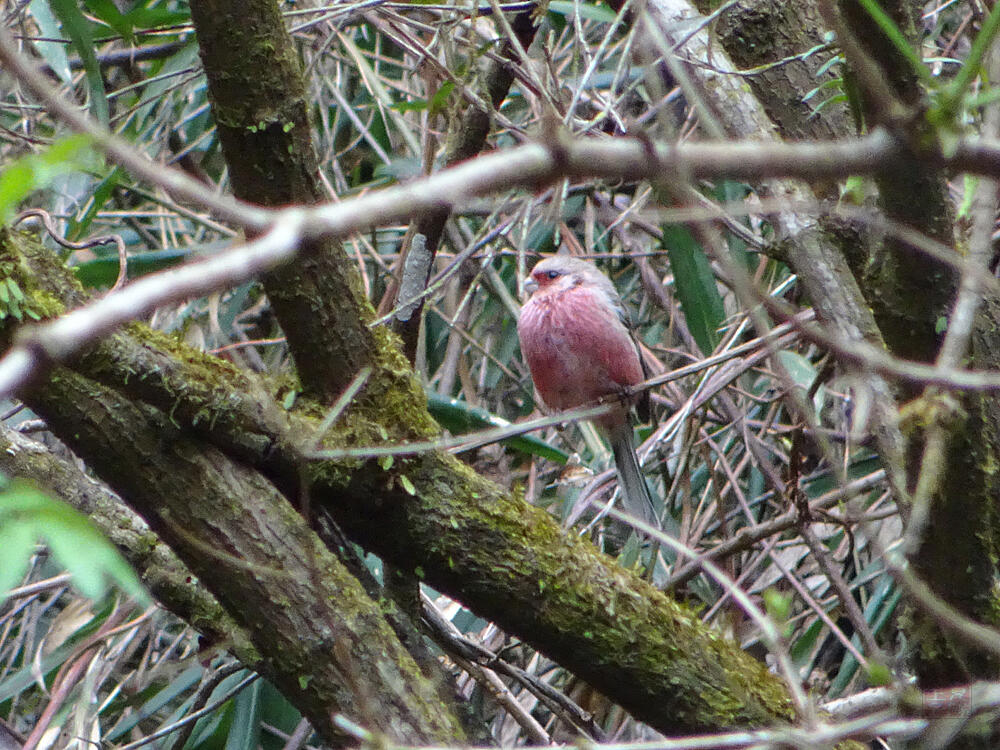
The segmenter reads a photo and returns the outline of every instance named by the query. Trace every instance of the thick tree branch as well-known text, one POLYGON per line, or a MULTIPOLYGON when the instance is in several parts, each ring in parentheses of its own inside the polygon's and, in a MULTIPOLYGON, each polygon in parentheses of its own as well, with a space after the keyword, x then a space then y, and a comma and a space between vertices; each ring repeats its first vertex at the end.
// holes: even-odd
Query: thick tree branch
MULTIPOLYGON (((289 697, 327 741, 339 744, 348 739, 333 721, 339 711, 393 737, 442 743, 464 736, 435 683, 425 677, 389 627, 379 604, 370 598, 353 575, 322 544, 299 513, 265 475, 198 439, 196 424, 230 401, 218 390, 228 386, 215 376, 240 374, 229 367, 212 367, 196 356, 141 385, 140 392, 176 390, 161 410, 75 372, 60 368, 25 396, 26 401, 150 526, 171 547, 249 637, 259 657, 255 665, 289 697), (191 428, 178 421, 170 405, 185 400, 189 394, 191 428), (186 387, 184 376, 199 371, 203 385, 186 387)), ((17 283, 40 309, 53 310, 54 298, 79 296, 79 289, 68 270, 30 240, 4 232, 0 252, 5 268, 16 269, 17 283)), ((163 361, 165 338, 152 335, 144 357, 136 355, 137 347, 107 345, 119 358, 108 364, 97 350, 82 359, 106 378, 116 368, 115 386, 122 389, 159 369, 163 361)), ((235 428, 247 417, 247 402, 262 391, 250 388, 234 401, 235 411, 222 421, 235 428)), ((273 402, 267 398, 256 405, 265 425, 274 426, 273 402)), ((254 442, 236 438, 240 458, 253 451, 254 442)), ((228 383, 229 394, 247 386, 246 375, 228 383)), ((289 434, 277 440, 287 448, 299 439, 289 434)), ((8 316, 0 336, 9 338, 12 326, 8 316)), ((297 460, 295 455, 276 464, 283 467, 297 460)), ((182 346, 170 353, 183 360, 182 346)))
MULTIPOLYGON (((399 458, 389 467, 352 458, 306 465, 311 506, 326 508, 348 533, 387 560, 407 569, 421 569, 428 583, 447 592, 555 658, 641 718, 666 732, 763 723, 791 716, 785 687, 767 669, 685 609, 603 556, 588 543, 567 535, 548 514, 484 479, 449 454, 435 451, 409 459, 399 458)), ((292 509, 267 481, 195 437, 208 426, 223 451, 234 445, 241 460, 248 456, 239 436, 225 434, 255 412, 260 416, 250 433, 265 435, 281 426, 269 398, 253 409, 254 390, 242 396, 234 414, 226 415, 227 401, 198 395, 243 390, 245 375, 199 354, 160 377, 162 337, 125 344, 120 337, 137 337, 139 328, 122 333, 107 345, 120 359, 102 364, 101 348, 74 365, 89 376, 91 369, 115 391, 63 370, 28 397, 34 408, 148 520, 253 637, 260 653, 283 654, 274 680, 310 709, 311 720, 323 699, 345 707, 347 696, 306 691, 288 674, 327 668, 308 659, 288 659, 288 654, 322 647, 322 633, 296 638, 294 628, 332 628, 337 614, 320 610, 333 594, 322 587, 353 591, 321 546, 309 547, 292 509), (134 395, 174 404, 172 423, 153 407, 133 401, 134 395), (302 549, 288 560, 274 557, 290 545, 302 549), (288 591, 288 602, 274 602, 273 590, 288 591), (280 529, 283 541, 278 545, 269 529, 280 529), (289 607, 302 607, 303 615, 288 613, 289 607), (285 635, 297 643, 275 643, 285 635)), ((327 434, 326 447, 376 444, 383 439, 376 425, 395 420, 415 424, 428 421, 422 395, 405 379, 369 384, 376 397, 357 400, 327 434)), ((325 410, 300 398, 302 412, 295 436, 278 433, 268 442, 278 452, 315 431, 325 410)), ((345 666, 334 652, 329 679, 345 666)), ((39 251, 31 263, 52 263, 39 251)))
POLYGON ((89 477, 70 461, 58 458, 45 446, 4 426, 0 431, 0 471, 7 475, 31 479, 83 513, 117 546, 159 603, 200 632, 212 645, 226 645, 247 667, 256 668, 260 658, 244 631, 236 625, 214 597, 205 590, 173 552, 154 535, 144 521, 104 486, 89 477))
POLYGON ((261 657, 259 668, 300 708, 326 740, 340 745, 346 739, 332 719, 342 712, 390 736, 432 742, 451 741, 463 734, 431 685, 385 623, 379 607, 319 541, 293 507, 259 474, 235 463, 203 443, 186 437, 164 414, 148 406, 133 404, 115 392, 68 371, 61 371, 31 394, 28 401, 58 434, 72 435, 74 447, 95 471, 113 480, 115 487, 179 555, 249 634, 261 657))
MULTIPOLYGON (((229 170, 231 187, 238 198, 266 206, 307 205, 322 200, 309 113, 310 99, 306 91, 297 53, 275 0, 193 0, 191 9, 217 130, 229 170)), ((274 266, 260 278, 295 361, 297 374, 305 392, 325 402, 332 402, 362 367, 375 365, 376 340, 367 324, 374 318, 359 278, 335 235, 303 237, 297 263, 274 266)))

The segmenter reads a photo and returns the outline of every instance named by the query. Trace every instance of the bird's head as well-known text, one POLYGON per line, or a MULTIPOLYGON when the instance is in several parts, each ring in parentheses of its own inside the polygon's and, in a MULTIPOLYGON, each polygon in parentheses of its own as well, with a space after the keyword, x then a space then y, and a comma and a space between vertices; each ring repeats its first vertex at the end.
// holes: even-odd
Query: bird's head
POLYGON ((560 255, 544 259, 535 265, 524 285, 526 290, 530 293, 540 292, 545 293, 564 290, 587 283, 595 284, 601 287, 610 286, 608 279, 592 264, 586 261, 568 256, 560 255))

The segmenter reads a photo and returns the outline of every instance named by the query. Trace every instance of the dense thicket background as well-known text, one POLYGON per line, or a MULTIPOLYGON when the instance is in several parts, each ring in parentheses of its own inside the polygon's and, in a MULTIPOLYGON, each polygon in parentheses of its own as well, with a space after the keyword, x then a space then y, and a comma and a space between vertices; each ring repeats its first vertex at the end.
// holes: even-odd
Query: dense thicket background
POLYGON ((878 746, 994 747, 1000 698, 997 575, 1000 349, 993 241, 1000 159, 994 88, 1000 6, 979 2, 737 0, 698 7, 673 0, 523 3, 30 0, 0 9, 0 275, 1 397, 0 590, 14 589, 0 606, 0 741, 3 747, 166 746, 177 748, 512 744, 659 739, 659 747, 848 746, 851 739, 878 746), (593 259, 613 279, 633 317, 650 377, 654 419, 636 430, 651 485, 662 502, 665 534, 644 543, 612 509, 616 487, 608 445, 579 414, 545 420, 519 352, 515 326, 525 274, 539 256, 558 250, 593 259), (153 595, 148 601, 79 511, 116 545, 153 595))

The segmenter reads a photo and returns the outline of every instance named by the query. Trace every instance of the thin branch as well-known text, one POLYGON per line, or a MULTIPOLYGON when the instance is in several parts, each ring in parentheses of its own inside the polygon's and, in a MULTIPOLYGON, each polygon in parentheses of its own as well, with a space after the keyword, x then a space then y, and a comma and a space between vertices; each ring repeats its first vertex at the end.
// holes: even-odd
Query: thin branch
POLYGON ((163 304, 206 294, 215 289, 223 288, 239 280, 249 280, 294 257, 300 236, 301 212, 290 208, 266 235, 228 252, 174 269, 145 277, 84 307, 23 333, 0 362, 0 393, 10 395, 34 377, 46 366, 65 359, 85 346, 127 321, 145 316, 163 304))
POLYGON ((5 28, 0 27, 0 61, 5 69, 32 92, 49 110, 52 114, 78 132, 86 134, 116 162, 134 175, 162 187, 170 193, 209 208, 221 218, 261 230, 266 228, 267 217, 265 212, 248 204, 240 203, 229 197, 219 196, 200 182, 175 169, 167 169, 151 160, 123 139, 113 134, 64 99, 36 64, 17 50, 16 42, 5 28))

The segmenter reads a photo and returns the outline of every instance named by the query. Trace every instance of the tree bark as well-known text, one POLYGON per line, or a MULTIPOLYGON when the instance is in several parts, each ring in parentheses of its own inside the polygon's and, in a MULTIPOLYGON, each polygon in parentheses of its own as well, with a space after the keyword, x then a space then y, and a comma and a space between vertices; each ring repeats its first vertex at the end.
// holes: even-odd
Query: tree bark
MULTIPOLYGON (((945 442, 940 476, 933 477, 936 489, 930 498, 929 520, 909 558, 916 571, 939 596, 963 613, 986 624, 998 624, 994 587, 1000 541, 996 499, 1000 485, 993 463, 1000 447, 1000 436, 996 428, 1000 405, 995 394, 961 394, 951 406, 942 406, 930 388, 909 409, 923 413, 910 435, 908 475, 915 485, 927 456, 927 437, 935 426, 945 442)), ((915 251, 909 245, 891 235, 871 248, 862 285, 892 352, 924 363, 936 360, 946 328, 939 324, 949 316, 958 285, 958 275, 954 267, 915 251)), ((921 127, 924 95, 911 64, 887 39, 856 0, 842 0, 838 5, 849 64, 864 72, 858 76, 867 120, 874 125, 897 116, 882 94, 865 86, 869 80, 883 81, 897 102, 911 111, 912 139, 935 137, 930 124, 921 127)), ((876 177, 880 203, 886 215, 949 247, 955 247, 952 206, 944 173, 916 158, 876 177)), ((911 613, 910 634, 917 646, 914 663, 921 688, 930 689, 965 682, 971 677, 995 679, 1000 665, 997 657, 969 647, 942 632, 938 623, 916 609, 911 613)), ((988 293, 976 319, 973 345, 968 354, 973 368, 995 369, 1000 363, 996 337, 997 303, 988 293)), ((911 3, 883 1, 881 6, 915 48, 918 43, 911 3)))
MULTIPOLYGON (((1000 448, 998 398, 989 394, 966 394, 946 426, 947 444, 943 472, 931 504, 932 519, 910 562, 934 590, 960 611, 988 624, 997 624, 993 583, 996 573, 998 523, 995 498, 1000 490, 992 458, 1000 448)), ((830 227, 844 249, 839 263, 847 262, 877 322, 877 336, 897 355, 925 362, 936 359, 943 331, 939 323, 948 316, 957 285, 955 269, 918 252, 893 235, 873 241, 870 232, 845 232, 843 227, 830 227)), ((827 26, 836 29, 860 90, 860 108, 869 125, 905 126, 914 140, 936 137, 930 129, 918 132, 925 99, 914 70, 856 1, 838 2, 839 16, 825 2, 827 26)), ((876 181, 880 204, 886 215, 948 246, 955 246, 952 210, 944 174, 925 159, 914 158, 880 175, 876 181)), ((964 682, 971 676, 995 678, 998 665, 994 657, 969 649, 941 632, 937 624, 915 611, 903 623, 917 647, 915 661, 922 688, 932 688, 964 682)), ((746 46, 742 41, 761 30, 760 16, 779 19, 782 11, 767 1, 739 3, 723 27, 722 44, 748 68, 774 60, 769 50, 780 47, 785 55, 796 50, 780 46, 792 32, 775 22, 772 39, 746 46)), ((995 331, 1000 305, 988 294, 977 318, 967 364, 978 369, 995 369, 1000 363, 995 331)), ((913 3, 882 1, 881 6, 917 48, 913 3)), ((923 455, 923 428, 909 429, 905 471, 910 491, 920 469, 923 455)), ((826 292, 843 285, 810 283, 813 265, 790 253, 789 260, 801 276, 819 310, 826 292)), ((788 78, 784 87, 776 85, 761 96, 799 102, 812 85, 788 78)), ((795 138, 803 125, 794 110, 768 107, 784 136, 795 138)))
POLYGON ((248 668, 256 668, 260 658, 245 632, 235 624, 215 598, 199 583, 194 575, 152 531, 141 518, 103 485, 90 478, 71 461, 58 457, 46 446, 4 426, 0 431, 0 473, 30 479, 86 515, 123 554, 156 600, 176 616, 188 623, 204 637, 207 645, 229 648, 248 668))
MULTIPOLYGON (((417 696, 414 714, 431 706, 444 717, 449 713, 428 696, 431 689, 369 607, 374 605, 315 539, 287 501, 259 471, 300 458, 271 458, 249 467, 238 424, 226 399, 202 400, 197 394, 241 391, 250 376, 204 354, 188 352, 197 369, 183 357, 186 347, 176 343, 169 355, 181 361, 167 380, 157 380, 163 337, 132 326, 127 347, 116 337, 77 361, 79 373, 61 369, 27 398, 33 409, 125 499, 178 554, 252 638, 272 679, 310 718, 331 731, 322 707, 332 705, 364 720, 371 700, 402 700, 388 685, 384 697, 379 682, 342 683, 344 671, 363 667, 333 649, 327 665, 317 655, 329 652, 331 631, 345 644, 371 640, 374 660, 417 696), (120 366, 101 357, 102 346, 151 351, 149 357, 120 366), (141 398, 170 402, 170 417, 141 398), (237 444, 237 458, 226 453, 237 444)), ((762 665, 689 611, 600 554, 588 543, 567 535, 548 514, 488 481, 445 452, 433 451, 383 468, 374 460, 342 459, 305 465, 310 503, 327 508, 351 536, 390 562, 421 573, 428 584, 448 593, 558 661, 637 716, 666 733, 757 725, 792 717, 785 686, 762 665)), ((429 419, 422 393, 413 397, 407 378, 379 412, 353 411, 328 432, 325 447, 355 448, 385 441, 377 425, 403 419, 429 419)), ((260 415, 249 430, 278 452, 314 433, 325 410, 301 397, 287 427, 279 429, 269 398, 250 409, 257 387, 234 401, 237 412, 260 415)), ((43 250, 7 234, 2 253, 17 269, 42 268, 18 280, 23 289, 52 297, 35 284, 60 272, 43 250)), ((423 726, 424 735, 451 731, 440 719, 423 726)), ((378 727, 391 734, 402 720, 387 715, 378 727)))
MULTIPOLYGON (((321 199, 307 95, 296 51, 275 0, 194 0, 191 7, 213 111, 234 194, 243 200, 268 206, 315 203, 321 199)), ((376 365, 376 334, 367 327, 373 316, 358 275, 348 269, 349 263, 339 241, 310 241, 297 262, 266 275, 262 283, 289 345, 304 392, 324 402, 332 402, 364 366, 376 365)))
POLYGON ((156 534, 171 547, 249 635, 261 658, 257 667, 291 699, 326 740, 338 745, 354 741, 333 722, 341 712, 400 741, 445 742, 464 736, 448 708, 388 626, 379 607, 310 530, 303 519, 265 477, 197 439, 154 407, 130 401, 124 395, 70 370, 59 368, 26 397, 26 401, 100 475, 141 514, 156 534))

